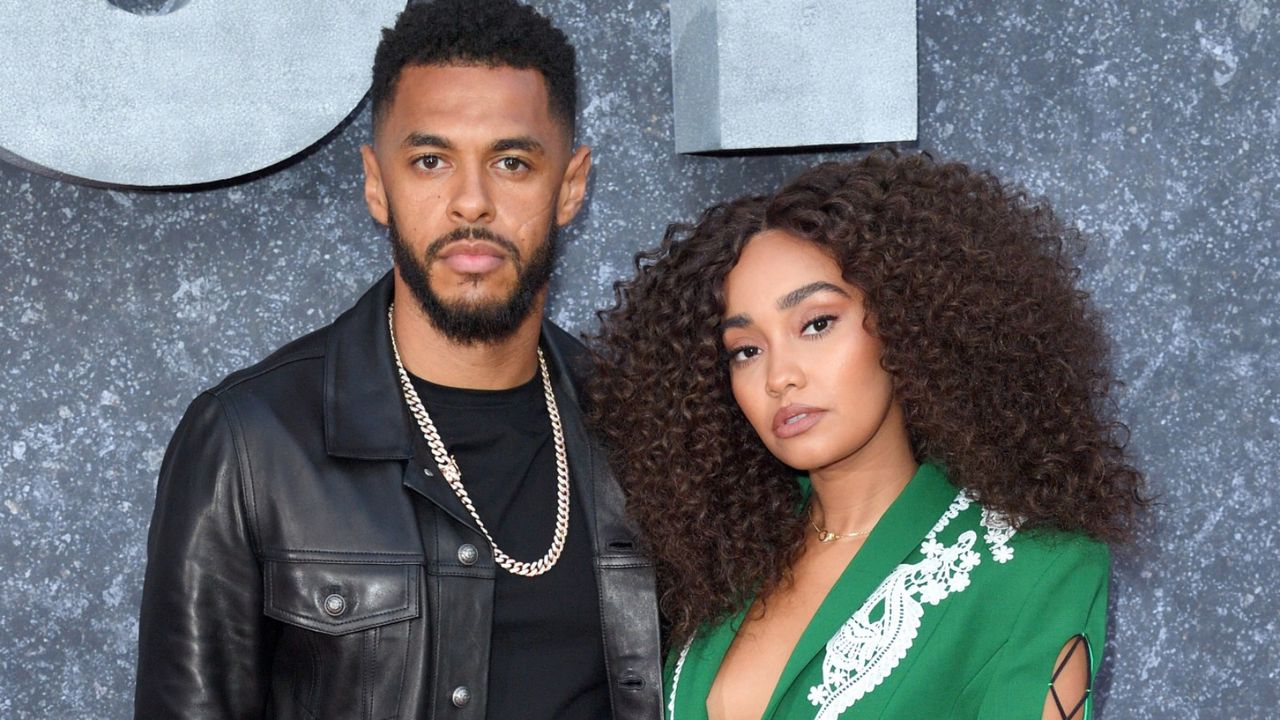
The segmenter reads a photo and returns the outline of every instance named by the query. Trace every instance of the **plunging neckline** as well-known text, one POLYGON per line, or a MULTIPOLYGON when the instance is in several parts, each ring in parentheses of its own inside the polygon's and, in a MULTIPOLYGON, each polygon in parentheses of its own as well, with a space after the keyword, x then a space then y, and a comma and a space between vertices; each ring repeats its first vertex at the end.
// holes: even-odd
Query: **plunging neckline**
MULTIPOLYGON (((782 698, 801 673, 848 618, 851 611, 861 605, 892 570, 913 552, 954 498, 956 492, 938 466, 925 462, 881 517, 858 551, 848 563, 802 632, 771 692, 762 720, 770 720, 782 698)), ((681 714, 677 720, 707 720, 706 699, 721 665, 754 600, 725 622, 720 623, 692 642, 684 651, 689 653, 695 644, 702 662, 697 663, 703 671, 699 677, 688 677, 676 682, 675 692, 682 697, 688 692, 697 692, 701 700, 687 706, 697 714, 681 714)), ((807 478, 800 478, 807 495, 809 490, 807 478)))
POLYGON ((859 552, 865 540, 865 535, 854 542, 844 542, 832 545, 820 544, 811 538, 795 569, 792 585, 770 595, 767 599, 757 596, 744 614, 708 690, 707 704, 709 720, 736 718, 758 718, 767 706, 773 689, 798 641, 848 565, 859 552))

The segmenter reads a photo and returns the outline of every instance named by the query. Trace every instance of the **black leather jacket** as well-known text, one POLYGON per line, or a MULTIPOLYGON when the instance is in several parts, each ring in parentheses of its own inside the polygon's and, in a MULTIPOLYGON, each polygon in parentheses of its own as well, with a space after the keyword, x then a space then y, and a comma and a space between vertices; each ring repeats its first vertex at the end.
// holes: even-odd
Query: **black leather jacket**
MULTIPOLYGON (((389 273, 333 324, 295 341, 251 368, 236 373, 192 402, 163 460, 150 536, 140 624, 136 719, 365 719, 485 718, 487 694, 503 692, 486 684, 496 568, 488 545, 434 466, 429 478, 413 457, 410 424, 395 376, 385 316, 393 286, 389 273)), ((661 716, 659 640, 653 572, 624 516, 623 499, 602 450, 584 428, 573 380, 566 371, 581 361, 581 346, 561 329, 544 322, 541 340, 551 366, 566 438, 575 502, 583 502, 589 532, 593 546, 613 717, 623 720, 658 720, 661 716)))

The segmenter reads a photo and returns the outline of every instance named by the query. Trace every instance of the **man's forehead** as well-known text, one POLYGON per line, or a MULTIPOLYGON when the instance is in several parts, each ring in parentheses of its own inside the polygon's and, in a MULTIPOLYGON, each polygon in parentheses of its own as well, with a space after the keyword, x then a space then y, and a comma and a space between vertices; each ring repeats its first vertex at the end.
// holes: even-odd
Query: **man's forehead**
POLYGON ((535 87, 545 96, 547 89, 546 81, 541 72, 534 68, 519 68, 503 64, 452 62, 448 63, 420 63, 407 65, 402 69, 398 78, 400 83, 408 80, 446 82, 452 80, 463 83, 480 83, 489 82, 518 83, 524 86, 535 87))
POLYGON ((519 69, 506 66, 471 65, 416 65, 404 68, 398 79, 387 117, 402 122, 413 123, 417 119, 445 122, 455 121, 465 123, 481 122, 551 128, 559 126, 551 113, 547 84, 541 73, 533 69, 519 69))

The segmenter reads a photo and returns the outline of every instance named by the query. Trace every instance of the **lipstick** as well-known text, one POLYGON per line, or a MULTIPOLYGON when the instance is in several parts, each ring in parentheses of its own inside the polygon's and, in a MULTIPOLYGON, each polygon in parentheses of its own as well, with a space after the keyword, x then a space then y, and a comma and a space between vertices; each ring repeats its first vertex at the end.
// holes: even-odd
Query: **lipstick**
POLYGON ((773 418, 772 429, 775 436, 781 439, 788 439, 802 434, 817 424, 825 414, 824 410, 811 406, 800 404, 790 404, 779 409, 773 418))

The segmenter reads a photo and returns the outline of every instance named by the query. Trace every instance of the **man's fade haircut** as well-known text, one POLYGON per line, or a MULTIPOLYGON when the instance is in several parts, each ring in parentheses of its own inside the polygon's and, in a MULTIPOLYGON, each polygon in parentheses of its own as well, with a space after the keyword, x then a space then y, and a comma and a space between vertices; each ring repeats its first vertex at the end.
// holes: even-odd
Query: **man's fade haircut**
POLYGON ((564 34, 531 7, 512 0, 436 0, 410 6, 401 12, 393 27, 384 29, 374 60, 370 93, 374 128, 383 120, 394 97, 399 77, 404 67, 429 65, 506 67, 538 70, 546 81, 551 115, 562 124, 570 139, 574 135, 576 111, 575 51, 564 34))

